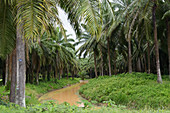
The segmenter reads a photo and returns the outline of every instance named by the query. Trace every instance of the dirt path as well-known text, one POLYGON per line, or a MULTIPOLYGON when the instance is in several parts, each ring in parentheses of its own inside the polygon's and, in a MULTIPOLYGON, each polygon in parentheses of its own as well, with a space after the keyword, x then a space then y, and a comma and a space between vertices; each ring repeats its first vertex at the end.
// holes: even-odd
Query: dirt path
POLYGON ((61 89, 50 92, 45 94, 39 98, 39 100, 40 102, 48 100, 55 100, 57 101, 55 102, 60 104, 64 102, 67 102, 71 105, 76 105, 80 107, 82 107, 85 105, 83 104, 79 104, 76 102, 81 102, 81 100, 78 94, 78 91, 81 85, 85 84, 89 81, 80 81, 80 83, 74 85, 61 89))

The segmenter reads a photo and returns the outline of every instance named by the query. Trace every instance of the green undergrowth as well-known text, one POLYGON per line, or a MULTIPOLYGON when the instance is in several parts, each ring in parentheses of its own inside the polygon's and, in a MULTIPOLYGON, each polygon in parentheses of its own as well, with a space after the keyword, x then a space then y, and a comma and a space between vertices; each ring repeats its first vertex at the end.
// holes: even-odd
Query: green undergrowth
POLYGON ((106 76, 97 78, 99 79, 94 79, 90 80, 88 84, 83 85, 80 89, 80 94, 86 98, 91 101, 97 101, 97 103, 104 103, 110 100, 114 102, 116 106, 117 105, 123 105, 131 109, 158 109, 165 109, 170 110, 170 81, 168 80, 168 76, 163 76, 163 84, 158 84, 156 81, 156 75, 143 73, 140 73, 124 74, 125 73, 110 77, 106 76))
POLYGON ((74 84, 79 82, 79 79, 77 78, 73 79, 75 80, 63 78, 60 80, 55 81, 53 80, 44 82, 40 82, 39 85, 31 84, 26 84, 26 104, 28 105, 37 104, 39 103, 38 98, 40 96, 48 92, 53 90, 62 88, 69 85, 74 84))
POLYGON ((6 105, 4 104, 8 103, 8 99, 9 91, 6 91, 6 90, 5 86, 0 86, 0 105, 6 105))
MULTIPOLYGON (((57 85, 54 81, 46 82, 40 82, 40 84, 38 85, 27 84, 26 87, 26 98, 27 106, 26 108, 20 107, 17 105, 16 105, 9 103, 4 102, 0 100, 0 113, 42 113, 40 112, 47 113, 159 113, 170 113, 170 111, 163 109, 157 109, 155 110, 146 108, 144 109, 137 110, 127 109, 125 106, 121 105, 117 105, 114 101, 110 100, 112 99, 108 100, 102 102, 108 105, 107 106, 99 107, 95 107, 90 103, 97 103, 97 101, 93 101, 89 102, 87 100, 81 101, 84 103, 85 107, 86 108, 82 108, 75 106, 71 106, 67 103, 60 104, 56 104, 52 101, 48 101, 44 103, 42 103, 36 102, 37 96, 40 94, 42 94, 55 89, 61 88, 70 84, 78 83, 79 79, 76 79, 72 81, 71 79, 68 80, 64 79, 60 80, 62 81, 56 81, 58 82, 57 85)), ((102 84, 108 85, 109 81, 109 79, 115 79, 114 82, 119 79, 123 79, 124 77, 127 79, 128 77, 128 75, 126 75, 121 74, 116 77, 100 77, 97 79, 90 80, 90 83, 86 85, 82 86, 81 90, 91 84, 92 85, 93 84, 94 85, 93 87, 96 87, 96 91, 99 86, 105 86, 100 84, 103 82, 105 82, 102 84), (127 78, 125 77, 125 76, 127 76, 127 78), (98 85, 98 86, 95 85, 99 84, 98 85)), ((5 91, 4 92, 5 88, 3 85, 1 88, 0 86, 0 94, 4 96, 9 94, 9 91, 5 91)), ((135 84, 141 84, 139 83, 145 84, 145 82, 137 82, 136 80, 135 84)), ((129 83, 126 83, 127 86, 129 84, 128 88, 129 86, 130 88, 130 84, 133 84, 129 82, 129 83)), ((153 80, 151 80, 153 84, 154 83, 156 86, 156 82, 153 81, 153 80)), ((118 84, 117 87, 121 87, 118 85, 122 83, 115 82, 118 84)), ((92 87, 91 85, 89 88, 89 91, 92 87)), ((138 77, 135 79, 139 78, 140 79, 144 79, 139 77, 138 77)), ((170 82, 166 81, 168 85, 168 83, 170 82)), ((134 78, 136 77, 132 77, 130 78, 134 78)), ((107 90, 109 89, 105 89, 105 91, 107 90)), ((97 94, 94 95, 98 96, 97 94)), ((121 86, 122 88, 123 86, 123 85, 121 86)))
POLYGON ((72 84, 78 83, 80 79, 79 78, 75 78, 73 81, 70 77, 70 79, 62 78, 61 80, 57 80, 56 83, 53 79, 53 81, 40 82, 39 85, 31 84, 26 84, 26 87, 37 92, 38 94, 42 94, 46 93, 55 89, 59 89, 72 84))
POLYGON ((145 109, 147 110, 130 110, 119 107, 113 107, 115 108, 109 107, 104 107, 96 108, 93 106, 89 108, 83 108, 75 106, 71 106, 67 103, 59 104, 55 104, 54 102, 50 101, 42 104, 39 104, 31 106, 27 106, 26 108, 20 107, 19 106, 10 104, 6 105, 0 105, 0 113, 42 113, 40 112, 47 113, 170 113, 169 111, 163 110, 151 110, 145 109))
MULTIPOLYGON (((73 79, 75 80, 69 79, 68 80, 65 78, 60 79, 62 80, 58 80, 55 82, 54 80, 48 81, 42 81, 38 84, 40 85, 32 84, 27 83, 26 86, 26 97, 25 95, 26 99, 25 99, 26 101, 26 105, 32 105, 39 104, 38 97, 52 90, 59 89, 72 84, 78 83, 80 79, 78 78, 73 79)), ((0 86, 0 105, 7 104, 9 104, 9 97, 10 91, 5 89, 8 89, 4 86, 0 86)))

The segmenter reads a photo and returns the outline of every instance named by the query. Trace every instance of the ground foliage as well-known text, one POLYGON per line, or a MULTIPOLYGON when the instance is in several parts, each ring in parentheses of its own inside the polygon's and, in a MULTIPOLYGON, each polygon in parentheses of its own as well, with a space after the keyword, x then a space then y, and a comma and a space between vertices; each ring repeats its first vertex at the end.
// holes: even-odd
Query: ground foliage
POLYGON ((59 104, 55 104, 54 102, 50 101, 45 103, 29 106, 28 106, 25 108, 21 107, 17 105, 12 104, 4 105, 0 105, 0 109, 1 109, 0 113, 31 113, 41 113, 39 112, 48 113, 159 113, 170 113, 169 111, 165 110, 147 110, 149 109, 141 110, 132 110, 124 109, 120 107, 102 107, 97 109, 93 106, 92 108, 83 108, 75 106, 71 106, 67 103, 59 104))
POLYGON ((63 78, 60 80, 56 79, 58 80, 54 80, 41 82, 40 81, 39 85, 31 84, 27 83, 29 84, 26 84, 26 87, 30 89, 35 90, 38 94, 43 93, 43 94, 53 90, 55 89, 59 89, 69 85, 74 84, 79 82, 79 79, 75 78, 75 79, 68 78, 70 79, 63 78))
MULTIPOLYGON (((27 84, 26 87, 26 97, 27 107, 25 108, 19 106, 14 104, 12 104, 2 99, 4 97, 7 95, 9 95, 9 91, 5 91, 5 86, 1 86, 0 89, 0 95, 1 93, 0 100, 0 113, 38 113, 42 112, 47 113, 158 113, 156 112, 163 113, 170 113, 170 111, 166 110, 161 110, 145 109, 137 110, 127 109, 125 106, 121 105, 116 105, 116 103, 114 101, 110 100, 102 101, 108 106, 98 107, 97 108, 92 105, 92 103, 97 103, 97 101, 93 101, 89 102, 86 100, 81 101, 86 105, 84 108, 82 108, 75 106, 71 106, 67 103, 60 104, 56 104, 52 101, 48 101, 44 103, 39 103, 37 99, 37 96, 40 94, 45 93, 51 90, 53 90, 53 88, 61 88, 69 84, 73 84, 77 82, 78 82, 79 79, 71 80, 72 79, 66 80, 67 79, 62 79, 59 81, 58 82, 57 86, 55 82, 55 81, 44 82, 40 82, 40 84, 39 85, 31 84, 27 84), (50 84, 50 88, 49 86, 50 84)), ((107 77, 100 77, 97 79, 90 80, 90 84, 84 86, 83 85, 81 89, 84 88, 92 83, 101 81, 106 80, 112 78, 112 79, 115 77, 109 77, 105 76, 107 77)), ((128 76, 125 74, 122 74, 118 76, 122 77, 128 76)), ((138 78, 142 78, 143 80, 143 76, 138 78)), ((108 82, 107 83, 105 82, 106 86, 108 82)), ((151 80, 154 78, 150 78, 151 80)))
MULTIPOLYGON (((79 79, 75 78, 74 80, 70 79, 63 78, 60 80, 42 81, 38 84, 40 85, 32 84, 27 83, 26 86, 26 104, 29 105, 39 104, 38 97, 41 96, 41 95, 53 90, 62 88, 72 84, 78 83, 79 81, 79 79)), ((10 91, 9 89, 11 88, 5 88, 8 86, 1 86, 0 89, 0 105, 5 105, 9 103, 9 95, 10 91)))
POLYGON ((147 108, 158 109, 170 109, 170 81, 168 80, 168 76, 163 76, 163 84, 157 84, 156 80, 157 76, 152 74, 142 73, 136 73, 128 74, 122 73, 124 74, 114 75, 111 77, 106 76, 95 79, 90 80, 88 84, 84 85, 80 88, 80 94, 82 95, 89 100, 97 101, 99 103, 103 103, 103 102, 111 100, 111 101, 115 102, 116 105, 124 105, 128 107, 126 108, 141 109, 147 108))

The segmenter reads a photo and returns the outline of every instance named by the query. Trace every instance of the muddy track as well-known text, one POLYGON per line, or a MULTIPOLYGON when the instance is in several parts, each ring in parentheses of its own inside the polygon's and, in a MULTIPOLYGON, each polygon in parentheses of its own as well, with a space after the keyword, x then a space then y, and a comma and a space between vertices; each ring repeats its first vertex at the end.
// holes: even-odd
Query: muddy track
POLYGON ((71 105, 76 105, 81 107, 85 106, 83 104, 79 104, 76 102, 81 102, 81 98, 78 93, 78 91, 81 85, 85 84, 89 81, 79 81, 81 82, 74 85, 72 85, 68 87, 57 90, 55 90, 45 94, 39 98, 40 103, 41 102, 49 100, 54 100, 56 104, 57 103, 59 103, 60 104, 64 102, 67 102, 71 105))

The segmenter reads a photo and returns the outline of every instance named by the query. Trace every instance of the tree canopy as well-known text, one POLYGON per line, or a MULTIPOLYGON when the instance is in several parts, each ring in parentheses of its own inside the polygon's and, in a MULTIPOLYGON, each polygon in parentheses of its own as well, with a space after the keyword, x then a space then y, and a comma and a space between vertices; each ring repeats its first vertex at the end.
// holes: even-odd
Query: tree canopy
MULTIPOLYGON (((5 85, 9 81, 11 81, 11 85, 15 86, 13 90, 16 97, 24 94, 23 90, 25 90, 25 78, 27 82, 39 84, 40 77, 41 79, 50 81, 50 79, 59 79, 63 77, 70 77, 81 76, 85 74, 91 77, 96 77, 106 75, 112 76, 114 74, 127 72, 131 73, 136 72, 157 73, 157 82, 162 83, 161 75, 165 74, 170 76, 170 4, 169 0, 1 0, 0 5, 0 74, 2 73, 2 77, 5 85), (73 28, 76 32, 77 40, 70 38, 66 35, 66 31, 63 26, 59 18, 58 7, 62 8, 68 15, 68 19, 73 28), (76 51, 75 49, 75 45, 82 44, 76 51), (18 92, 14 92, 16 88, 18 92)), ((20 105, 25 107, 23 98, 18 100, 20 105)))

